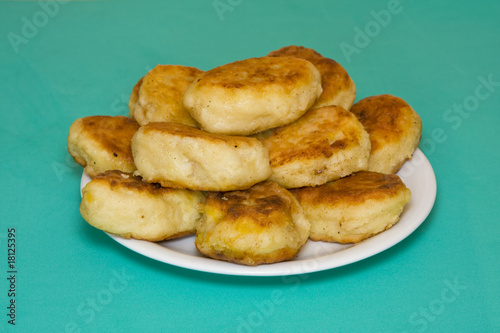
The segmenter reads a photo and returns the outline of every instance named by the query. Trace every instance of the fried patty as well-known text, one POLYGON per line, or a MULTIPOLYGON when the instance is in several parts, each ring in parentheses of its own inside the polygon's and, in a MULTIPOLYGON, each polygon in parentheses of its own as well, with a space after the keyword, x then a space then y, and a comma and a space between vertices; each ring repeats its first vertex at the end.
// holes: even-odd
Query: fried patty
POLYGON ((150 241, 160 241, 175 238, 194 233, 197 224, 201 217, 204 196, 201 192, 182 189, 165 188, 158 185, 145 182, 139 177, 118 171, 109 171, 99 175, 89 182, 82 190, 82 200, 80 206, 81 215, 89 224, 101 230, 127 238, 132 238, 150 241))
POLYGON ((247 137, 212 134, 190 126, 176 123, 149 123, 138 130, 132 141, 132 150, 138 173, 148 182, 157 182, 167 187, 179 187, 205 191, 227 191, 248 188, 255 184, 268 178, 271 173, 268 152, 259 140, 247 137))
POLYGON ((395 173, 399 170, 406 160, 411 158, 420 141, 422 130, 422 122, 420 117, 408 103, 402 99, 398 97, 386 94, 364 98, 353 105, 351 111, 360 121, 369 134, 372 148, 368 165, 368 170, 383 173, 395 173))
POLYGON ((204 72, 196 68, 178 65, 158 65, 141 78, 134 87, 129 102, 129 116, 135 118, 140 125, 144 125, 150 122, 176 122, 198 127, 198 124, 185 109, 182 103, 183 96, 186 89, 193 80, 204 72))
POLYGON ((131 139, 139 127, 138 123, 134 120, 123 116, 90 116, 77 119, 70 127, 67 140, 68 144, 68 151, 77 163, 84 167, 85 171, 90 177, 94 177, 98 174, 110 170, 120 170, 126 172, 131 172, 135 171, 135 167, 131 149, 131 139))
POLYGON ((387 174, 365 171, 360 171, 349 176, 317 187, 307 187, 289 190, 297 198, 304 209, 307 218, 311 224, 311 232, 310 239, 316 241, 347 243, 356 243, 368 238, 390 228, 398 221, 405 206, 410 200, 411 192, 396 174, 387 174))
POLYGON ((359 170, 363 170, 367 167, 370 150, 370 143, 368 135, 361 124, 352 113, 339 106, 327 106, 310 110, 298 120, 292 124, 261 133, 256 136, 261 139, 264 146, 269 149, 270 163, 273 175, 268 179, 276 182, 286 188, 293 188, 307 186, 316 186, 348 175, 359 170))
POLYGON ((310 226, 304 215, 302 208, 295 198, 287 190, 272 182, 262 182, 245 191, 225 192, 209 192, 207 195, 202 219, 197 226, 195 245, 200 252, 212 258, 252 266, 273 263, 292 259, 298 252, 308 239, 310 226))
POLYGON ((268 55, 273 57, 286 56, 304 59, 310 61, 318 70, 321 75, 322 85, 322 93, 312 107, 316 108, 329 105, 336 105, 341 106, 348 110, 351 108, 356 96, 356 86, 352 79, 344 68, 339 63, 332 59, 323 56, 319 53, 312 49, 301 46, 292 46, 294 45, 281 48, 278 50, 270 52, 268 55))
POLYGON ((313 104, 322 92, 321 83, 321 77, 317 69, 308 61, 302 59, 287 57, 262 57, 247 59, 220 66, 204 73, 187 88, 184 97, 184 105, 188 110, 193 118, 199 122, 204 130, 214 133, 233 135, 247 135, 293 122, 305 113, 313 104))

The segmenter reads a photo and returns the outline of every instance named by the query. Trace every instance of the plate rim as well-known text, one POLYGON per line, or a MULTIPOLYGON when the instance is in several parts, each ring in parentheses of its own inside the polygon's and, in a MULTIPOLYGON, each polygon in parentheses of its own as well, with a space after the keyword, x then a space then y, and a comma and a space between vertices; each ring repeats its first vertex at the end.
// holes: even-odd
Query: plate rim
MULTIPOLYGON (((225 275, 262 277, 277 276, 284 276, 311 273, 337 268, 360 261, 378 254, 398 244, 410 235, 426 220, 434 205, 437 193, 437 184, 435 174, 431 164, 423 152, 418 147, 413 154, 413 158, 405 163, 400 171, 410 167, 415 171, 425 174, 425 187, 428 191, 418 204, 421 209, 413 212, 417 216, 412 216, 412 223, 408 222, 401 227, 400 221, 391 228, 370 238, 335 252, 316 257, 255 266, 248 266, 217 260, 203 256, 196 256, 176 251, 154 242, 132 239, 126 239, 119 236, 105 232, 109 236, 124 247, 149 258, 171 265, 196 271, 225 275)), ((80 191, 90 179, 83 171, 80 186, 80 191)), ((401 219, 404 219, 405 213, 409 214, 405 208, 401 219)), ((322 242, 307 241, 316 244, 322 244, 322 242)), ((194 239, 194 235, 186 237, 194 239)))

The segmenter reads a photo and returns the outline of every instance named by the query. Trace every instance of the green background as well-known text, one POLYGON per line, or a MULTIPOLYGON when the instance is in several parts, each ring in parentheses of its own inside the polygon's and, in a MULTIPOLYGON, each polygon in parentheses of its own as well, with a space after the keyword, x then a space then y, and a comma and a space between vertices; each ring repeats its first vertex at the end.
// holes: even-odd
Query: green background
POLYGON ((1 174, 0 219, 0 331, 28 332, 356 332, 500 332, 500 259, 498 186, 500 103, 500 2, 396 0, 358 1, 291 1, 209 0, 205 1, 44 1, 0 2, 0 170, 1 174), (234 277, 192 271, 157 262, 128 250, 100 231, 89 226, 78 214, 81 168, 73 163, 66 150, 66 138, 70 124, 80 116, 127 114, 127 103, 132 87, 140 77, 157 64, 182 64, 206 70, 228 62, 266 54, 280 47, 293 44, 310 47, 344 65, 358 86, 357 99, 377 94, 389 93, 404 98, 421 115, 424 126, 420 147, 435 168, 438 187, 436 204, 426 221, 407 239, 381 254, 341 268, 292 277, 234 277), (16 326, 8 325, 7 228, 16 229, 16 326))

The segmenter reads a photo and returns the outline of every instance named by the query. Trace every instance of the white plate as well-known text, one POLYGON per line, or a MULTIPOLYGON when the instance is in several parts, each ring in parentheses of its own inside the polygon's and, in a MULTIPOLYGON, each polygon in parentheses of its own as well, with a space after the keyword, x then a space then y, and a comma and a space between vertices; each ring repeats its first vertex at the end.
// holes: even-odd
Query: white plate
MULTIPOLYGON (((405 208, 398 223, 390 229, 357 244, 342 244, 308 241, 294 260, 290 261, 253 267, 235 264, 208 258, 199 253, 194 244, 194 236, 156 243, 132 239, 125 239, 118 236, 109 234, 117 242, 130 249, 147 257, 169 264, 193 270, 230 275, 253 276, 280 276, 315 272, 347 265, 377 254, 395 245, 411 234, 426 218, 432 209, 436 195, 436 181, 434 172, 429 162, 423 153, 418 148, 414 154, 412 160, 405 163, 398 174, 412 193, 411 199, 405 208)), ((81 188, 91 179, 84 173, 81 180, 81 188)))

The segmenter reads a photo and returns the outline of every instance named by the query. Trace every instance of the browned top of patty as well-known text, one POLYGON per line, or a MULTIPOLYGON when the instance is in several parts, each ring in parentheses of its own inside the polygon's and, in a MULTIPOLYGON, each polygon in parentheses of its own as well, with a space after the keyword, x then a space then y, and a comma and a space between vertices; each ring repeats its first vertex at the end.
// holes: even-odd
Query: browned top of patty
POLYGON ((315 187, 307 187, 296 189, 291 189, 290 192, 296 196, 301 203, 311 205, 327 205, 329 206, 347 204, 359 204, 371 199, 380 200, 395 197, 402 191, 409 191, 398 175, 392 174, 384 174, 375 172, 361 171, 344 178, 315 187))
POLYGON ((407 102, 400 98, 392 95, 385 94, 383 95, 373 96, 362 99, 353 105, 350 111, 355 114, 370 136, 372 152, 376 151, 386 144, 397 143, 409 133, 421 131, 421 121, 419 116, 410 106, 407 102))

